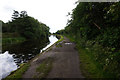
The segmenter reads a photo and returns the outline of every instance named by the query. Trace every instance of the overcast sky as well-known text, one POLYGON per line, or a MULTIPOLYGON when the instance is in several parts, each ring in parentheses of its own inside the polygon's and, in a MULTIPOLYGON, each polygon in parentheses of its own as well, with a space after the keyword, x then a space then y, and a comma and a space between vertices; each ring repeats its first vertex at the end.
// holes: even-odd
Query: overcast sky
POLYGON ((13 10, 15 10, 19 11, 19 12, 24 10, 27 11, 28 15, 34 17, 34 18, 39 20, 39 21, 44 23, 50 27, 50 32, 56 32, 58 30, 63 29, 66 25, 68 17, 65 15, 69 14, 67 13, 70 12, 76 7, 75 2, 78 0, 1 0, 0 3, 0 20, 5 21, 3 22, 8 22, 6 21, 11 20, 11 15, 13 14, 13 10))

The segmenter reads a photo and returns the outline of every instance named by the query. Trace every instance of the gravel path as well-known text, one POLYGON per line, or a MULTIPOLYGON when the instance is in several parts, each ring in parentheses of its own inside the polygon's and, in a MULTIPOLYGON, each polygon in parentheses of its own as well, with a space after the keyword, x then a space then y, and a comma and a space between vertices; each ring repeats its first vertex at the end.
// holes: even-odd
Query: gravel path
POLYGON ((60 44, 61 46, 56 47, 56 45, 53 46, 53 48, 52 46, 50 50, 45 52, 36 58, 31 62, 31 66, 29 68, 25 73, 23 76, 23 78, 33 78, 34 75, 38 75, 37 74, 35 70, 38 65, 47 58, 50 57, 54 59, 53 65, 52 69, 46 78, 84 78, 81 73, 79 65, 80 61, 79 63, 79 58, 77 50, 75 48, 75 44, 71 42, 65 37, 64 38, 64 42, 63 40, 60 44))

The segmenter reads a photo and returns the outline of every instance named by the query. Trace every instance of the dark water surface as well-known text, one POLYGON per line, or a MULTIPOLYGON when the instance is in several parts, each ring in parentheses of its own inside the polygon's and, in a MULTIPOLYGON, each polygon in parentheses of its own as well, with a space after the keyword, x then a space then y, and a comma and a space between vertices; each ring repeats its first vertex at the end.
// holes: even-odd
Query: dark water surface
POLYGON ((9 72, 16 70, 19 66, 21 63, 29 62, 27 61, 31 59, 41 52, 53 44, 58 40, 56 37, 52 36, 50 36, 48 41, 43 40, 41 41, 34 40, 30 41, 26 41, 20 44, 8 45, 3 47, 2 52, 4 53, 0 54, 0 79, 5 77, 11 73, 9 72))

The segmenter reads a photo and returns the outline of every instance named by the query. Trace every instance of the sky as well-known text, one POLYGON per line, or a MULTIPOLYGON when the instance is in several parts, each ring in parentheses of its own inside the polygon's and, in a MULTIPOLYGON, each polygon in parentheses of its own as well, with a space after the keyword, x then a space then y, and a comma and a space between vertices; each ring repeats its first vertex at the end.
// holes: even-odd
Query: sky
POLYGON ((27 11, 28 15, 34 17, 34 18, 39 20, 40 22, 44 23, 48 26, 50 27, 50 32, 56 32, 58 30, 64 29, 65 25, 66 26, 68 18, 67 16, 68 12, 72 12, 72 11, 76 6, 75 2, 78 0, 1 0, 0 3, 0 20, 5 21, 3 22, 7 22, 12 19, 11 18, 11 17, 13 13, 13 9, 14 10, 20 11, 19 12, 24 10, 27 11))

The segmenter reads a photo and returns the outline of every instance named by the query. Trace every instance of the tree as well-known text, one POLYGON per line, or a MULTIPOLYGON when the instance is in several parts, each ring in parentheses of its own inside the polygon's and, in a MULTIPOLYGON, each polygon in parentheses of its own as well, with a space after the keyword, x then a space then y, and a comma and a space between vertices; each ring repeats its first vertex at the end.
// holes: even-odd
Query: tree
POLYGON ((26 38, 27 39, 39 39, 44 38, 42 39, 48 38, 49 32, 49 27, 46 25, 40 22, 36 19, 35 19, 32 17, 28 16, 27 12, 25 11, 21 11, 20 15, 19 12, 14 10, 14 12, 12 16, 13 20, 11 22, 5 23, 4 28, 3 26, 3 31, 6 32, 18 33, 19 35, 26 38))
POLYGON ((21 11, 20 18, 23 18, 28 16, 27 12, 25 11, 21 11))
POLYGON ((14 20, 18 18, 19 18, 19 12, 15 10, 14 11, 14 12, 12 16, 12 20, 14 20))

